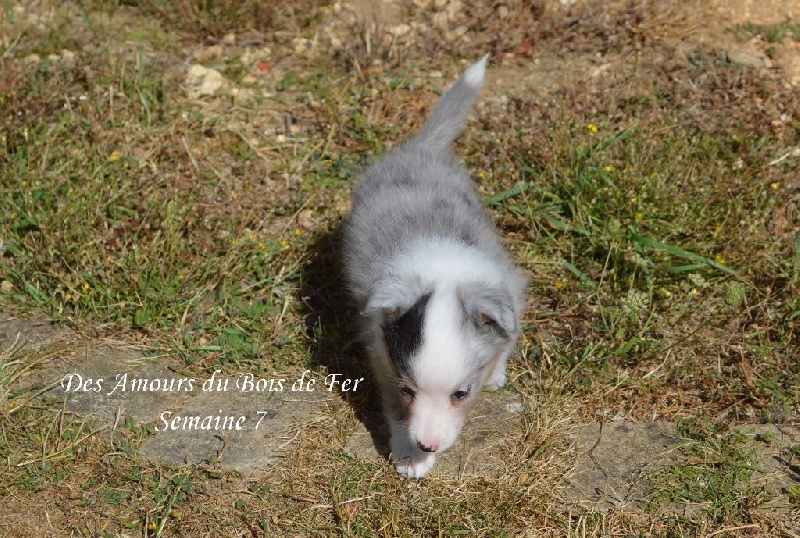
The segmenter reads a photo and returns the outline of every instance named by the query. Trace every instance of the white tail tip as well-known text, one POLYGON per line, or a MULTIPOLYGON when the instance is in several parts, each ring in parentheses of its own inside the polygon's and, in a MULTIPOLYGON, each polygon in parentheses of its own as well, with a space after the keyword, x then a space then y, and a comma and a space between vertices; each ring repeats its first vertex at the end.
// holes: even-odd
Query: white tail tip
POLYGON ((481 86, 483 82, 489 56, 488 52, 482 59, 468 67, 464 73, 464 81, 469 85, 475 87, 481 86))

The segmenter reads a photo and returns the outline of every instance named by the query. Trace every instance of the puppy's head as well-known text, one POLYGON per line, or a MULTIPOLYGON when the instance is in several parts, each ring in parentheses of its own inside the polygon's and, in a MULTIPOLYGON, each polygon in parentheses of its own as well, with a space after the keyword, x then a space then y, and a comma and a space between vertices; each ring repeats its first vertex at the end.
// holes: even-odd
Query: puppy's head
POLYGON ((403 407, 411 444, 426 452, 441 452, 454 444, 464 424, 468 411, 475 402, 498 360, 509 351, 517 333, 517 319, 509 293, 502 288, 475 282, 460 282, 426 290, 412 287, 395 286, 393 296, 386 296, 380 305, 383 316, 382 329, 388 355, 396 375, 396 390, 403 407))

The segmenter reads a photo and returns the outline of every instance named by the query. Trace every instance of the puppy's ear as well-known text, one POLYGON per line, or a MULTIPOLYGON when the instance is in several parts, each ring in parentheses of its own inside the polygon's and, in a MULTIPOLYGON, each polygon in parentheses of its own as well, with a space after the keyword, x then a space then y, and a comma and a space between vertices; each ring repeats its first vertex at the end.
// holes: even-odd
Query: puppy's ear
POLYGON ((500 287, 493 287, 480 283, 460 284, 458 291, 462 306, 470 320, 481 330, 491 331, 501 338, 506 339, 510 338, 518 329, 517 318, 512 299, 508 291, 500 287))
POLYGON ((374 286, 374 290, 361 314, 370 315, 381 312, 386 321, 392 321, 397 319, 410 309, 424 292, 422 284, 418 277, 403 278, 396 276, 390 276, 382 279, 374 286))

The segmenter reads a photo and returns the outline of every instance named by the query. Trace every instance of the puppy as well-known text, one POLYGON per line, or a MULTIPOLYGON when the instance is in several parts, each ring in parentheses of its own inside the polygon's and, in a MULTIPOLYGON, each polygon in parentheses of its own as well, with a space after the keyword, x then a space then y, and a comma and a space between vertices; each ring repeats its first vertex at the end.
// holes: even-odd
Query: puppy
POLYGON ((483 387, 493 391, 505 385, 507 359, 516 341, 525 300, 525 278, 505 252, 464 167, 452 156, 451 145, 461 132, 484 79, 487 56, 469 67, 441 98, 418 133, 364 172, 354 191, 352 209, 344 230, 343 260, 346 283, 360 314, 359 332, 381 394, 383 412, 391 433, 390 446, 398 471, 413 478, 425 475, 433 466, 436 454, 452 447, 483 387))

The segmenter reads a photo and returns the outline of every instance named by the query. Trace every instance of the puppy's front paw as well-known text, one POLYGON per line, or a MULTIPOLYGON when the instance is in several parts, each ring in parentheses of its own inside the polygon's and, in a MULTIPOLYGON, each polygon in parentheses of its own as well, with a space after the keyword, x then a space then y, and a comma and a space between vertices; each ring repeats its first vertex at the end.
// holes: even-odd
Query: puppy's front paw
POLYGON ((408 441, 397 436, 392 436, 390 443, 392 451, 392 456, 395 462, 398 472, 411 478, 419 478, 425 475, 431 469, 435 462, 435 454, 424 452, 410 445, 408 441))
POLYGON ((431 453, 427 453, 420 451, 416 451, 416 453, 402 458, 395 457, 397 471, 411 478, 419 478, 425 475, 431 469, 435 462, 435 455, 431 453))
POLYGON ((495 391, 503 387, 506 383, 507 378, 505 368, 496 368, 486 382, 484 388, 490 391, 495 391))

